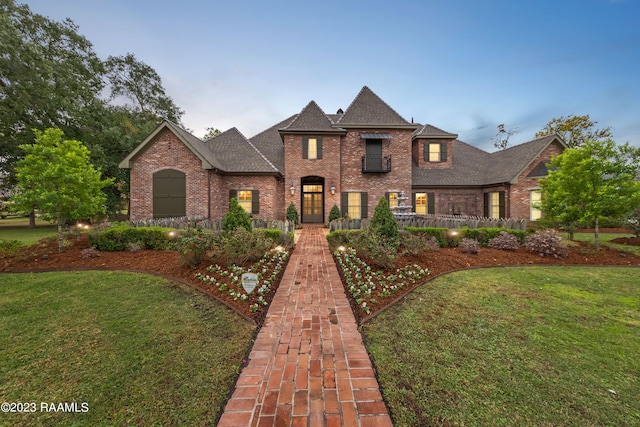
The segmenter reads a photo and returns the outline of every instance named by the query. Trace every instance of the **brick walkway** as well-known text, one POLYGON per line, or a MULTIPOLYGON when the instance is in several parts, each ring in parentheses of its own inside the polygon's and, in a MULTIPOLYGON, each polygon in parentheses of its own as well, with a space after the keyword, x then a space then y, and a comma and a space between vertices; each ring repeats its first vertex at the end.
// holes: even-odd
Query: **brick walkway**
POLYGON ((393 426, 382 398, 376 379, 333 260, 322 228, 305 228, 287 266, 282 280, 249 356, 248 364, 242 371, 232 395, 219 422, 218 427, 241 426, 304 426, 347 427, 393 426))

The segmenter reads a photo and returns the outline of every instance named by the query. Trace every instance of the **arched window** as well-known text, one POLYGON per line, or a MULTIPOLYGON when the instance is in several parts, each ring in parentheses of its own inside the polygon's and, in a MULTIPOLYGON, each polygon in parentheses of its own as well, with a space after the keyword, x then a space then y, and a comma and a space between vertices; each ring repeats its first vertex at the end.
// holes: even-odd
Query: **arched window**
POLYGON ((174 217, 181 217, 186 216, 186 179, 184 173, 173 169, 165 169, 157 172, 153 174, 153 218, 174 217))

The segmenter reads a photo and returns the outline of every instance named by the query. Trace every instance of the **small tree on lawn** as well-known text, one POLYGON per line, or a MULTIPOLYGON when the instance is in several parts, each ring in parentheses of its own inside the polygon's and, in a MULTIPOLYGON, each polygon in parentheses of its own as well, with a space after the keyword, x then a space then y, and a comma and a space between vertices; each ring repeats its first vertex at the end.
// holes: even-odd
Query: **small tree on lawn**
POLYGON ((248 231, 252 231, 252 224, 250 215, 238 202, 236 198, 231 198, 229 210, 225 215, 222 222, 222 227, 223 231, 234 231, 238 228, 243 228, 248 231))
POLYGON ((581 147, 567 149, 560 155, 555 157, 551 162, 549 176, 540 181, 543 193, 542 208, 544 215, 562 221, 570 220, 595 225, 595 246, 599 250, 599 220, 604 217, 619 219, 640 207, 640 183, 637 179, 640 168, 640 150, 627 144, 618 147, 611 139, 602 141, 587 141, 581 147))
POLYGON ((299 215, 297 210, 293 202, 291 202, 287 209, 286 214, 286 219, 291 222, 293 222, 296 227, 299 223, 299 215))
POLYGON ((17 210, 31 211, 34 207, 38 208, 44 219, 57 222, 58 228, 59 251, 63 250, 63 229, 66 222, 90 217, 105 212, 106 195, 100 190, 113 183, 112 179, 101 179, 101 171, 93 167, 89 160, 89 150, 78 140, 64 140, 63 130, 51 128, 42 132, 35 130, 36 138, 34 144, 24 144, 19 147, 27 153, 18 163, 16 169, 18 182, 12 199, 17 210))
POLYGON ((387 238, 391 244, 397 245, 399 242, 399 235, 398 224, 390 208, 387 200, 385 197, 381 197, 374 211, 374 215, 369 226, 378 233, 378 234, 387 238))

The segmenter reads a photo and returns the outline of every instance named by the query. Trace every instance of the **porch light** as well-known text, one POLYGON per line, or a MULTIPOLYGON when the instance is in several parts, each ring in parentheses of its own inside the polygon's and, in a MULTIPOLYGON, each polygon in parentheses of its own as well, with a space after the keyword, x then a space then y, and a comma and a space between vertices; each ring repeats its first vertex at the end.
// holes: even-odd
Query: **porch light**
POLYGON ((336 191, 336 188, 334 184, 332 182, 330 189, 331 194, 334 195, 336 191))
POLYGON ((295 187, 293 181, 291 183, 290 189, 289 187, 290 193, 292 195, 296 194, 295 193, 295 187))

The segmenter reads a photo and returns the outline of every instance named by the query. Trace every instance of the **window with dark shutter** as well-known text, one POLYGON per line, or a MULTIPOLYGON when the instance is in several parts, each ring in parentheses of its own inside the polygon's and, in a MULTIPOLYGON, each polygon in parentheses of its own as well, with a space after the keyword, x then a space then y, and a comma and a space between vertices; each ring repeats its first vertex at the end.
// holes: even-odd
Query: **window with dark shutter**
POLYGON ((322 159, 322 138, 318 137, 303 137, 302 144, 302 149, 303 159, 322 159))

